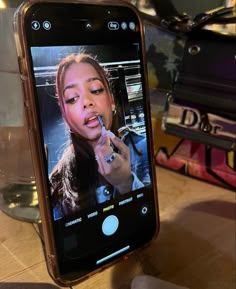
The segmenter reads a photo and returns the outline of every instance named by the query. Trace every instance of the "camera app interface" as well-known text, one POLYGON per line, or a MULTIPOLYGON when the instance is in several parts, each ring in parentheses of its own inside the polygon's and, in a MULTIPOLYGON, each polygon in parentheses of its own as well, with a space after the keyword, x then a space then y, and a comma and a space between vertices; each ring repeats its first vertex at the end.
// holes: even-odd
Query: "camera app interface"
POLYGON ((47 47, 33 47, 32 51, 40 111, 44 143, 47 159, 54 220, 73 215, 83 210, 102 204, 108 204, 119 197, 123 198, 127 194, 141 189, 146 186, 150 185, 149 156, 148 155, 142 87, 140 72, 140 61, 138 57, 138 45, 133 44, 129 47, 122 47, 126 52, 124 56, 118 54, 119 50, 114 47, 101 46, 47 47))

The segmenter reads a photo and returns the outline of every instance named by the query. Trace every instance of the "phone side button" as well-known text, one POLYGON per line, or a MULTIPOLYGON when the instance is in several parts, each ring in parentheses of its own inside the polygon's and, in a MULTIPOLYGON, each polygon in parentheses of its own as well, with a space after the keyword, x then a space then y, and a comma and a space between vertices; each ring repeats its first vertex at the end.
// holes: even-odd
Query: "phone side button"
POLYGON ((107 217, 106 217, 103 222, 102 225, 102 231, 104 235, 109 236, 113 235, 117 230, 119 225, 119 221, 117 217, 115 215, 111 215, 107 217))
POLYGON ((19 70, 20 74, 23 74, 24 73, 23 68, 23 62, 22 57, 18 56, 17 58, 19 70))
POLYGON ((18 64, 20 75, 21 80, 23 81, 27 80, 27 75, 25 75, 26 71, 25 59, 21 57, 18 57, 17 60, 18 60, 18 64))

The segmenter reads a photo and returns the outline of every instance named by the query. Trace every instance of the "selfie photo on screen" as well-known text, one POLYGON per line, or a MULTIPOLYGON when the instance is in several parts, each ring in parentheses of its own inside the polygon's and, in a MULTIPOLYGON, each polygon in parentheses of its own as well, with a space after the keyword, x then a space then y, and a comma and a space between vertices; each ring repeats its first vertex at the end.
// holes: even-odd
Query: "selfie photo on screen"
POLYGON ((102 45, 98 46, 44 47, 32 47, 32 55, 41 117, 42 132, 47 152, 48 171, 51 191, 51 199, 53 208, 54 220, 60 219, 66 216, 70 216, 86 208, 92 208, 99 204, 111 201, 120 196, 137 190, 151 184, 150 176, 144 113, 142 112, 143 98, 140 71, 140 62, 138 54, 139 45, 132 45, 123 49, 124 53, 120 53, 115 47, 102 45), (41 58, 42 53, 48 57, 41 58), (50 114, 53 108, 54 114, 50 114))

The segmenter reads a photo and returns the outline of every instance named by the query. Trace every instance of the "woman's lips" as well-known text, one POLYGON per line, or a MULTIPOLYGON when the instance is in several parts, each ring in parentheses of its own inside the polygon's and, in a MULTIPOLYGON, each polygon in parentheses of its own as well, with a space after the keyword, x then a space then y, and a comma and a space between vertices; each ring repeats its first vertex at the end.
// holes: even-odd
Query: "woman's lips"
POLYGON ((85 120, 85 125, 90 128, 91 128, 95 127, 99 125, 99 122, 97 118, 97 115, 94 115, 90 117, 85 120))

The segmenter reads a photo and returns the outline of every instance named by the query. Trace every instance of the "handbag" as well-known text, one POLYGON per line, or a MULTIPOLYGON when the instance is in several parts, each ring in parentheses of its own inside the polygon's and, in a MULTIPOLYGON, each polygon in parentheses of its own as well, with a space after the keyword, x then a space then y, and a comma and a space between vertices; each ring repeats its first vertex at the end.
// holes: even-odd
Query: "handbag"
POLYGON ((190 16, 178 13, 171 1, 154 0, 152 3, 161 20, 161 25, 177 34, 185 39, 185 43, 182 60, 178 68, 178 72, 172 84, 172 88, 168 93, 167 99, 162 120, 162 128, 166 133, 202 143, 228 151, 236 151, 236 24, 235 7, 218 7, 217 9, 199 14, 192 20, 190 16), (231 31, 227 28, 231 26, 231 31))

